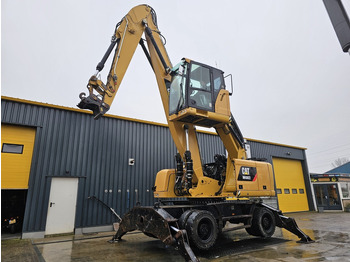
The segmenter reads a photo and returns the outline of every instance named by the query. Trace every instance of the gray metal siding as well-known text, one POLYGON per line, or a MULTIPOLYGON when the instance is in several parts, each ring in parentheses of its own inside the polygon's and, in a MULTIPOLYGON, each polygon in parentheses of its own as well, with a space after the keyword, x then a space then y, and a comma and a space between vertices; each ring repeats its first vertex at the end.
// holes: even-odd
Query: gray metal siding
POLYGON ((292 147, 285 146, 265 143, 261 142, 252 141, 248 140, 248 144, 250 145, 252 157, 261 158, 266 158, 268 162, 272 164, 272 157, 278 157, 282 158, 299 160, 303 160, 305 159, 303 154, 304 150, 292 147))
POLYGON ((214 161, 214 155, 217 154, 221 154, 225 155, 225 149, 223 144, 219 136, 213 135, 209 135, 205 133, 197 133, 197 138, 199 145, 200 149, 200 153, 202 161, 202 164, 215 162, 214 161))
MULTIPOLYGON (((175 168, 174 157, 176 150, 169 131, 167 127, 107 117, 103 117, 97 121, 89 114, 42 106, 16 102, 2 99, 2 123, 32 126, 37 127, 32 163, 31 167, 23 232, 45 231, 51 182, 52 177, 79 177, 75 228, 104 225, 109 225, 116 220, 109 210, 94 200, 89 200, 88 196, 95 196, 113 208, 120 214, 124 213, 138 201, 145 205, 152 205, 154 201, 152 189, 156 174, 160 169, 175 168), (135 166, 129 166, 128 158, 135 158, 135 166)), ((224 148, 218 136, 198 132, 198 139, 201 144, 201 157, 206 162, 212 162, 214 154, 224 154, 224 148)))

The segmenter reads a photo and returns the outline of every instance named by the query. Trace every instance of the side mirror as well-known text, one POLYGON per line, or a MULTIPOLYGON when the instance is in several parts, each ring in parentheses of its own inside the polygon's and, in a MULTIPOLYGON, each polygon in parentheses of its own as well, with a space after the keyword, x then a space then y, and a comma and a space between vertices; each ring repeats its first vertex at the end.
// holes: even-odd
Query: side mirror
POLYGON ((225 81, 225 85, 228 86, 226 83, 228 82, 226 81, 230 81, 231 91, 229 91, 229 93, 230 97, 233 93, 233 81, 232 74, 228 74, 230 75, 224 76, 225 81), (229 79, 226 78, 230 77, 229 78, 229 79))

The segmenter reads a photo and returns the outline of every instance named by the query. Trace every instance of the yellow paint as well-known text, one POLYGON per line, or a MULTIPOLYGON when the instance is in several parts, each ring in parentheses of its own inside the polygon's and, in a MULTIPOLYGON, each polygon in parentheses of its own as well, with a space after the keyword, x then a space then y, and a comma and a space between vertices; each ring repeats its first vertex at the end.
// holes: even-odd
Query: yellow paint
POLYGON ((215 121, 221 123, 229 123, 229 115, 225 115, 214 112, 206 111, 195 108, 189 107, 176 114, 172 114, 174 115, 169 116, 169 120, 172 121, 186 121, 182 120, 190 116, 195 117, 195 119, 193 123, 199 126, 208 127, 213 127, 213 124, 210 125, 200 124, 200 121, 205 120, 210 120, 215 121))
MULTIPOLYGON (((202 175, 196 182, 194 178, 194 182, 195 186, 190 190, 190 195, 186 195, 187 198, 203 198, 207 197, 216 198, 223 198, 221 197, 231 198, 236 196, 237 191, 240 191, 239 198, 270 196, 275 196, 273 176, 272 168, 270 164, 265 162, 260 162, 247 160, 235 159, 233 165, 233 161, 228 161, 225 184, 222 189, 220 194, 217 194, 221 187, 218 183, 218 181, 202 175), (255 167, 257 171, 256 181, 238 181, 238 174, 241 167, 255 167), (241 185, 243 189, 238 189, 239 185, 241 185)), ((177 197, 174 193, 174 189, 176 177, 174 169, 166 169, 158 172, 155 183, 156 189, 154 192, 154 198, 173 198, 177 197)))
MULTIPOLYGON (((236 191, 240 191, 240 197, 246 197, 269 196, 275 196, 272 168, 270 164, 265 162, 252 161, 250 160, 234 159, 234 167, 229 167, 226 176, 226 180, 225 185, 223 189, 222 196, 230 197, 229 193, 233 194, 232 193, 236 191), (252 181, 238 181, 238 175, 241 167, 256 167, 257 173, 256 180, 252 181)), ((227 163, 230 164, 231 162, 227 163)))
POLYGON ((9 125, 1 125, 1 148, 3 147, 3 143, 23 145, 23 150, 22 154, 6 153, 1 152, 1 189, 27 189, 31 164, 33 150, 35 137, 35 128, 9 125))
POLYGON ((175 179, 176 175, 174 169, 165 169, 158 172, 156 177, 155 186, 156 189, 154 193, 154 197, 156 198, 160 198, 177 197, 174 193, 175 179))
POLYGON ((279 204, 279 209, 285 212, 309 211, 309 209, 303 174, 302 166, 300 161, 296 160, 285 159, 279 158, 273 158, 273 163, 275 176, 276 186, 277 189, 281 189, 282 193, 277 195, 279 204), (302 189, 304 193, 302 195, 299 190, 302 189), (284 192, 289 190, 289 195, 284 192), (293 189, 296 189, 296 193, 293 193, 293 189))
POLYGON ((229 91, 223 89, 219 91, 217 99, 215 103, 215 112, 219 114, 225 115, 229 118, 231 113, 230 110, 229 91))

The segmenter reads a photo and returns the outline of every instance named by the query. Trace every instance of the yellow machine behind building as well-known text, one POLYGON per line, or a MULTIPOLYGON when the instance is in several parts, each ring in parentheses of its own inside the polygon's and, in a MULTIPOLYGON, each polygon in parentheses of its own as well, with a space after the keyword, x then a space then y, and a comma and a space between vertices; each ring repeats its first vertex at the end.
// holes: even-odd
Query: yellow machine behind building
POLYGON ((226 88, 222 70, 185 58, 174 67, 171 63, 162 40, 163 38, 158 28, 156 14, 150 6, 140 5, 133 8, 117 25, 108 50, 96 68, 96 72, 90 79, 88 85, 89 95, 81 93, 78 107, 92 110, 96 120, 109 110, 138 44, 142 47, 155 74, 169 128, 178 152, 175 157, 176 169, 160 170, 156 176, 153 196, 159 200, 154 207, 135 207, 122 218, 114 240, 118 240, 127 232, 138 229, 148 235, 155 236, 167 244, 178 246, 181 253, 187 260, 198 261, 189 244, 201 249, 209 249, 214 245, 226 222, 243 225, 233 229, 245 228, 249 234, 264 237, 271 237, 276 226, 283 227, 296 234, 305 242, 312 240, 296 226, 294 219, 283 216, 281 212, 270 207, 257 200, 258 197, 276 196, 271 164, 258 160, 247 159, 244 139, 230 111, 229 97, 230 93, 226 88), (223 155, 215 155, 212 163, 202 163, 196 132, 196 126, 214 128, 221 139, 227 152, 227 157, 223 155), (115 47, 115 54, 105 85, 98 77, 98 73, 102 70, 107 59, 115 47), (250 197, 242 201, 241 197, 250 197), (232 197, 236 200, 226 200, 232 197), (141 39, 144 33, 145 39, 141 39))

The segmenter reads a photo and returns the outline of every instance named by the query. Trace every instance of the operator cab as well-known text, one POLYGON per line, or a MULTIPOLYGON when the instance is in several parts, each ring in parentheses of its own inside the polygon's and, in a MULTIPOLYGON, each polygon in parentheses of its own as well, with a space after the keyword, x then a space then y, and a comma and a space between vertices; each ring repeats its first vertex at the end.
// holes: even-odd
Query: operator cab
POLYGON ((207 127, 212 127, 220 123, 228 121, 230 114, 229 100, 228 98, 229 92, 225 88, 225 84, 223 75, 223 71, 216 68, 193 61, 184 58, 181 62, 172 69, 172 79, 169 90, 169 110, 170 120, 174 121, 175 120, 207 127))

